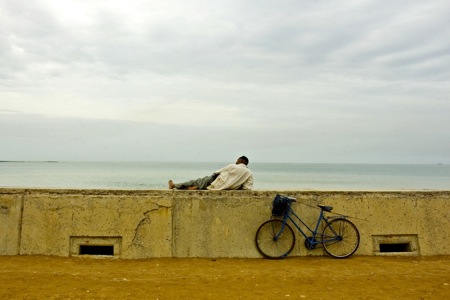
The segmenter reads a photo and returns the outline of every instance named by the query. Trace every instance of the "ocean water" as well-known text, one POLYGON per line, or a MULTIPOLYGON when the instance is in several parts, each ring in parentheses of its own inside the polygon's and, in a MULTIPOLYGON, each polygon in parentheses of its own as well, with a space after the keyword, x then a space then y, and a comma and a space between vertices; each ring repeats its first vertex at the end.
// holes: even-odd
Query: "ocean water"
MULTIPOLYGON (((226 165, 228 163, 190 163, 132 162, 0 162, 0 187, 42 188, 93 189, 115 189, 140 190, 167 189, 167 183, 169 179, 180 182, 208 175, 226 165)), ((251 163, 249 167, 254 175, 254 190, 450 190, 450 165, 393 165, 347 164, 251 163)))

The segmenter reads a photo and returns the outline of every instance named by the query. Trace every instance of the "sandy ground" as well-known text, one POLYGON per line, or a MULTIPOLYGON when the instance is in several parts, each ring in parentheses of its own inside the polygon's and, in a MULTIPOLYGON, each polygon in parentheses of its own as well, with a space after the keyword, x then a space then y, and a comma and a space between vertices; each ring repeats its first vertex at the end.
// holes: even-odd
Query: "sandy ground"
POLYGON ((283 260, 251 259, 179 259, 173 258, 138 260, 125 260, 106 258, 69 258, 38 256, 0 256, 0 299, 450 299, 450 256, 424 257, 390 257, 356 256, 342 260, 325 257, 289 257, 283 260))

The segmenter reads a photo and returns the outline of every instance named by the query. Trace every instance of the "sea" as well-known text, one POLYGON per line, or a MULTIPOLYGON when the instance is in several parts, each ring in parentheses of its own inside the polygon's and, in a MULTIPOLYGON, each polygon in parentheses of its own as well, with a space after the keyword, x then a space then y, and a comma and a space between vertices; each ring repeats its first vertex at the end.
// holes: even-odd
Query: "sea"
MULTIPOLYGON (((229 163, 197 162, 100 162, 30 161, 2 161, 0 165, 0 187, 19 188, 91 189, 138 190, 157 190, 168 189, 168 179, 179 182, 206 176, 228 164, 229 163)), ((364 191, 368 190, 381 191, 414 190, 450 190, 450 164, 353 164, 281 163, 251 163, 248 167, 252 170, 254 178, 254 190, 276 190, 280 191, 303 190, 364 191)))

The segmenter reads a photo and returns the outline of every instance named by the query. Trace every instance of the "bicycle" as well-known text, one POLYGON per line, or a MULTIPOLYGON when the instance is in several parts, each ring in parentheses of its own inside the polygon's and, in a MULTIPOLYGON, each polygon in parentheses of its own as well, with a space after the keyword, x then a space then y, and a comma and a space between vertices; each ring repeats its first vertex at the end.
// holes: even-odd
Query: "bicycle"
POLYGON ((288 224, 288 220, 292 223, 305 238, 304 245, 309 251, 321 245, 330 256, 337 258, 345 258, 350 256, 357 250, 360 240, 359 232, 355 225, 342 215, 329 217, 325 217, 325 212, 331 213, 333 207, 319 204, 320 212, 314 229, 307 225, 295 212, 291 206, 297 200, 294 198, 280 195, 276 195, 273 201, 272 208, 272 218, 259 226, 255 238, 256 245, 260 253, 267 258, 279 259, 287 257, 293 249, 295 244, 295 236, 292 227, 288 224), (320 224, 323 226, 323 231, 319 233, 320 224), (302 230, 300 223, 306 227, 305 231, 302 230), (311 237, 306 233, 310 231, 311 237))

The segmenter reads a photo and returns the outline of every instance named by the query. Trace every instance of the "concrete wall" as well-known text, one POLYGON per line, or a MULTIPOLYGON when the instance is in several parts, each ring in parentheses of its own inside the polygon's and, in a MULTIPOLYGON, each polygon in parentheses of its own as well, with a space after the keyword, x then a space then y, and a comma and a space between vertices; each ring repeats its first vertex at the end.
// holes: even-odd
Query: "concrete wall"
MULTIPOLYGON (((314 223, 319 212, 316 205, 321 203, 334 206, 334 212, 351 216, 361 235, 361 244, 355 255, 450 255, 450 224, 449 220, 450 202, 450 191, 385 192, 253 191, 175 191, 155 190, 151 191, 0 189, 0 255, 52 255, 61 256, 80 255, 80 245, 107 246, 114 250, 113 256, 128 259, 159 257, 240 257, 247 258, 260 257, 254 242, 255 233, 261 223, 270 218, 271 202, 277 193, 296 197, 299 201, 292 207, 310 224, 314 223), (391 251, 380 251, 380 245, 394 244, 409 245, 407 249, 391 251)), ((324 255, 323 249, 305 250, 304 240, 299 234, 292 256, 324 255)))

